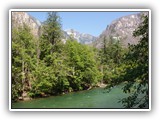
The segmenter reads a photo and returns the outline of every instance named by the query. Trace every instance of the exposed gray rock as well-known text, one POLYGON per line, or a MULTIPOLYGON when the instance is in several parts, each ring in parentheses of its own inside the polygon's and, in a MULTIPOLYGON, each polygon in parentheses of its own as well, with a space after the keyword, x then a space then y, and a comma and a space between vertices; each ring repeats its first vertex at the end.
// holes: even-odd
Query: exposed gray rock
POLYGON ((64 35, 66 40, 71 36, 75 39, 80 43, 85 44, 90 44, 98 38, 94 36, 89 34, 83 33, 81 33, 75 30, 71 29, 67 30, 64 31, 64 35))
MULTIPOLYGON (((98 38, 89 34, 81 33, 75 30, 71 29, 63 31, 62 31, 64 36, 62 40, 65 44, 66 40, 70 38, 70 36, 74 37, 79 43, 91 45, 97 48, 101 48, 103 47, 103 43, 104 37, 108 43, 111 39, 113 41, 111 42, 121 41, 119 42, 123 45, 121 46, 127 47, 129 42, 129 44, 137 44, 139 39, 140 38, 137 38, 133 37, 133 32, 139 25, 142 21, 142 17, 141 19, 142 14, 148 15, 147 11, 142 13, 125 16, 113 21, 111 24, 106 27, 106 28, 98 38)), ((33 17, 29 15, 25 12, 12 12, 12 26, 15 27, 22 26, 24 23, 30 27, 32 34, 38 37, 40 35, 41 31, 42 23, 38 22, 40 21, 38 20, 33 17)))
POLYGON ((97 48, 101 48, 103 47, 103 43, 104 39, 105 38, 108 43, 111 39, 112 42, 120 41, 120 43, 121 43, 123 47, 127 47, 129 43, 130 44, 137 44, 139 40, 139 38, 137 38, 133 37, 133 32, 139 25, 142 21, 142 14, 147 14, 147 12, 143 12, 143 13, 136 14, 125 16, 113 21, 110 25, 107 26, 106 30, 104 30, 97 40, 93 43, 93 47, 94 46, 97 48))
POLYGON ((23 26, 25 23, 30 28, 32 33, 33 33, 34 36, 38 37, 40 33, 40 29, 41 25, 40 21, 39 21, 25 12, 14 12, 13 10, 12 15, 12 27, 16 27, 16 28, 20 26, 23 26))
MULTIPOLYGON (((12 12, 12 26, 14 27, 23 26, 25 24, 29 26, 33 35, 37 37, 39 36, 41 32, 40 28, 41 28, 43 24, 40 21, 33 17, 28 14, 29 13, 23 12, 12 12)), ((70 35, 73 34, 73 37, 79 42, 83 44, 89 44, 96 40, 97 38, 89 34, 79 33, 79 32, 72 29, 69 30, 63 31, 62 31, 64 36, 63 40, 64 44, 68 38, 69 40, 70 35)))

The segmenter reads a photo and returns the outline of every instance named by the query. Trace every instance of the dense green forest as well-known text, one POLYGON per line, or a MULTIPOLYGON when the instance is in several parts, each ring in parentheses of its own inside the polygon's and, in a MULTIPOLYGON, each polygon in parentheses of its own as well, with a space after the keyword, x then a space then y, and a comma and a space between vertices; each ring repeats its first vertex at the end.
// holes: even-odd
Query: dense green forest
POLYGON ((62 40, 63 36, 61 26, 60 18, 56 12, 49 12, 48 17, 41 29, 42 32, 39 38, 35 37, 30 31, 30 29, 26 24, 22 27, 12 29, 12 96, 12 101, 16 101, 25 97, 33 98, 54 95, 62 94, 75 91, 86 90, 96 86, 100 83, 106 84, 108 90, 118 84, 123 83, 125 84, 123 91, 127 93, 132 93, 129 97, 123 99, 119 102, 122 102, 126 108, 132 108, 136 107, 143 108, 148 107, 149 103, 148 87, 149 79, 149 73, 148 66, 149 62, 148 49, 148 16, 143 17, 144 20, 137 30, 134 31, 133 36, 140 36, 140 42, 136 45, 131 45, 127 48, 123 48, 119 41, 113 42, 104 38, 103 45, 104 45, 102 49, 96 49, 96 48, 79 43, 71 36, 66 42, 65 45, 62 40), (141 93, 145 97, 138 98, 141 93))

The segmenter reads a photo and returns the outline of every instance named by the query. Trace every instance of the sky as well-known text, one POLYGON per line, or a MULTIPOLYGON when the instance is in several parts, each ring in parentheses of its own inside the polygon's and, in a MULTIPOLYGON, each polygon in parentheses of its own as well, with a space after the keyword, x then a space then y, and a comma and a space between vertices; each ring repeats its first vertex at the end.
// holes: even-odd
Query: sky
MULTIPOLYGON (((109 25, 112 21, 124 16, 133 14, 137 14, 139 12, 58 12, 58 16, 59 15, 61 19, 62 29, 65 30, 69 29, 73 29, 80 32, 81 33, 87 33, 97 37, 106 29, 107 25, 109 25)), ((37 19, 41 22, 44 22, 47 18, 47 12, 28 12, 28 14, 29 14, 37 19)))

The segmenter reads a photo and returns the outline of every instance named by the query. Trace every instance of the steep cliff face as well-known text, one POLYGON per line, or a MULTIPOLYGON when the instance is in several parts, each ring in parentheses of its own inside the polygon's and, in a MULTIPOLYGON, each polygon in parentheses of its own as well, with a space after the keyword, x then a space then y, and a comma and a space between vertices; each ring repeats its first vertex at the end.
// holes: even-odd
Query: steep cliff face
POLYGON ((40 33, 40 30, 41 24, 38 20, 33 17, 29 15, 25 12, 12 12, 12 27, 15 28, 13 27, 23 26, 25 24, 30 27, 31 31, 32 32, 34 36, 38 37, 40 33))
POLYGON ((93 47, 94 46, 97 48, 102 48, 104 39, 106 39, 106 42, 112 41, 113 42, 119 41, 123 47, 127 47, 129 43, 130 44, 137 44, 139 39, 134 37, 133 36, 133 32, 139 25, 142 21, 142 14, 147 14, 147 12, 143 13, 136 14, 125 16, 113 21, 110 25, 107 26, 106 30, 104 30, 97 40, 93 43, 93 47))

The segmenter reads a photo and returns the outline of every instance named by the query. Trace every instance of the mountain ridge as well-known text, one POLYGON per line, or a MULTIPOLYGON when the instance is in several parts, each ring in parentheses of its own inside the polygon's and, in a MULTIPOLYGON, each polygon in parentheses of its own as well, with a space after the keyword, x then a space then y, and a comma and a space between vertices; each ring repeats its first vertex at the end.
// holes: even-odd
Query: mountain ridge
POLYGON ((97 40, 92 43, 92 47, 93 46, 97 48, 102 48, 103 46, 103 42, 105 38, 106 40, 106 42, 113 41, 111 42, 119 41, 122 46, 124 47, 128 47, 128 44, 137 44, 139 42, 139 38, 137 37, 133 37, 133 31, 138 28, 139 25, 142 21, 142 14, 146 15, 149 13, 145 12, 141 12, 137 14, 126 15, 128 16, 123 16, 111 22, 111 24, 107 25, 106 29, 100 34, 97 40))
MULTIPOLYGON (((73 29, 63 30, 62 29, 63 36, 64 34, 63 40, 64 44, 68 38, 69 39, 71 36, 75 39, 80 43, 84 44, 91 45, 97 48, 102 48, 103 46, 103 40, 106 39, 107 41, 108 42, 112 40, 112 42, 117 41, 121 41, 119 42, 123 45, 121 46, 127 47, 129 43, 130 44, 137 44, 139 39, 138 38, 134 38, 132 34, 133 32, 138 26, 142 21, 141 16, 143 14, 147 15, 147 12, 140 12, 142 13, 127 15, 128 16, 123 16, 112 21, 111 24, 107 25, 106 29, 97 37, 94 36, 86 33, 81 33, 73 29)), ((38 20, 26 12, 12 12, 12 21, 14 27, 21 26, 22 26, 24 22, 26 24, 31 28, 31 32, 37 37, 40 36, 41 30, 41 28, 43 24, 38 20)))
MULTIPOLYGON (((43 25, 44 24, 37 19, 32 16, 26 12, 12 12, 12 26, 16 28, 20 26, 23 26, 24 23, 30 27, 31 31, 31 32, 34 36, 39 37, 41 32, 41 28, 43 25)), ((71 31, 73 31, 74 36, 74 40, 75 39, 80 43, 85 44, 89 44, 95 40, 98 39, 94 36, 86 33, 81 33, 73 29, 68 29, 70 30, 62 30, 63 36, 64 36, 63 40, 64 44, 68 38, 69 40, 71 33, 72 35, 71 31)))
POLYGON ((68 35, 67 37, 66 35, 66 39, 70 38, 68 36, 74 37, 72 38, 76 39, 79 43, 86 44, 90 44, 98 38, 90 34, 86 33, 81 33, 73 29, 68 29, 63 31, 68 35))

